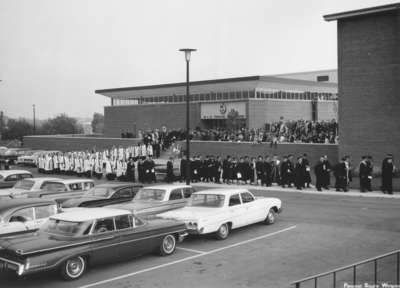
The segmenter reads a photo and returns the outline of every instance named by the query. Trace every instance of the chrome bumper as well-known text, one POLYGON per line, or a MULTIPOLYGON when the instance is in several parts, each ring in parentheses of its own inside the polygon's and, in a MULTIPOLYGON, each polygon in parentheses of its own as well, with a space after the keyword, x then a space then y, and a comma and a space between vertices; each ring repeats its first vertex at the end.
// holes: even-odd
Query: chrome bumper
POLYGON ((181 243, 184 239, 186 237, 189 235, 187 232, 181 232, 178 236, 178 242, 181 243))
POLYGON ((0 257, 0 271, 3 271, 10 270, 14 271, 20 276, 24 273, 25 269, 24 270, 24 265, 20 263, 7 259, 0 257))

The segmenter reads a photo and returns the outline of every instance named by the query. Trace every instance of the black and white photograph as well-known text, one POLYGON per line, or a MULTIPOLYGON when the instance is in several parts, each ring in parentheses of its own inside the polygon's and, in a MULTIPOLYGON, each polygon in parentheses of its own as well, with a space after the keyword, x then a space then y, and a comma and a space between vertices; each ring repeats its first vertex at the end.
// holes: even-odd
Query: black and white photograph
POLYGON ((183 288, 400 288, 400 3, 395 0, 247 0, 0 0, 0 288, 183 288))

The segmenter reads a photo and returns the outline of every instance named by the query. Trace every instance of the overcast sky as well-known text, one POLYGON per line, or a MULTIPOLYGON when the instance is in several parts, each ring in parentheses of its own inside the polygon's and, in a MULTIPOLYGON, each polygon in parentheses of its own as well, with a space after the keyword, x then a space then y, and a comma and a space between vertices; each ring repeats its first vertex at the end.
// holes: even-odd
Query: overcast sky
POLYGON ((324 22, 322 15, 396 2, 381 0, 275 0, 196 0, 161 0, 157 1, 129 0, 0 0, 0 109, 9 117, 32 117, 32 104, 36 104, 37 118, 47 118, 63 112, 76 117, 91 117, 94 112, 103 112, 103 105, 109 105, 109 99, 93 92, 97 89, 111 88, 185 81, 185 71, 184 56, 177 50, 183 47, 198 48, 191 60, 191 80, 199 80, 239 76, 262 75, 336 68, 337 62, 336 22, 324 22))

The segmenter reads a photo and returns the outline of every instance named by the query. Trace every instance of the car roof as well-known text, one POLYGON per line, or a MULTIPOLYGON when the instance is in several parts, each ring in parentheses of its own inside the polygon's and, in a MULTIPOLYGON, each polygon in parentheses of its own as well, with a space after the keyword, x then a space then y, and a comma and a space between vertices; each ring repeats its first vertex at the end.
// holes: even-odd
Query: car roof
POLYGON ((64 180, 60 178, 50 177, 34 177, 32 178, 26 178, 21 180, 25 180, 38 181, 53 181, 64 180))
POLYGON ((191 188, 191 186, 189 185, 181 184, 183 185, 177 184, 179 185, 173 184, 163 184, 165 185, 161 185, 149 186, 143 187, 143 189, 147 189, 145 188, 152 189, 159 189, 170 190, 180 188, 191 188))
POLYGON ((55 179, 57 180, 52 179, 54 180, 49 180, 49 182, 61 182, 65 184, 81 183, 88 182, 94 182, 93 180, 89 179, 55 179))
POLYGON ((46 205, 51 204, 56 204, 56 202, 52 200, 47 199, 29 198, 18 198, 14 199, 2 199, 0 202, 0 214, 2 214, 7 211, 11 209, 19 208, 23 208, 24 207, 38 204, 38 205, 42 204, 46 205))
POLYGON ((60 220, 64 221, 75 222, 91 221, 93 220, 124 215, 130 215, 131 213, 130 211, 122 209, 106 208, 98 207, 100 208, 86 208, 80 207, 78 208, 73 208, 69 211, 51 216, 52 219, 60 220))
POLYGON ((131 186, 134 187, 142 187, 143 185, 132 183, 105 183, 97 185, 96 184, 96 188, 100 187, 115 188, 131 186))
POLYGON ((0 176, 1 175, 5 177, 13 174, 30 174, 32 173, 26 170, 1 170, 0 172, 0 176))
POLYGON ((199 191, 194 193, 195 194, 207 194, 220 195, 231 196, 231 195, 245 192, 249 192, 249 190, 244 188, 216 188, 214 189, 208 189, 199 191))

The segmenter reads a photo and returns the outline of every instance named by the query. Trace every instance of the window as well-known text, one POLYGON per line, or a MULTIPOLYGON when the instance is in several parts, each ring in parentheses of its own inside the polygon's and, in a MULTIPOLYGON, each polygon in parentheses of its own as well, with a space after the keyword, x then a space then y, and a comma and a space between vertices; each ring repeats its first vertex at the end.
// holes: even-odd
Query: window
POLYGON ((242 202, 245 203, 251 202, 254 201, 254 198, 250 193, 246 192, 245 193, 241 193, 242 202))
POLYGON ((111 198, 132 198, 133 196, 132 197, 132 192, 131 188, 127 187, 125 188, 123 188, 116 192, 114 194, 111 198))
POLYGON ((30 174, 21 174, 19 175, 21 179, 29 178, 33 178, 34 177, 30 174))
POLYGON ((230 97, 229 96, 228 93, 224 92, 223 95, 223 99, 226 100, 230 97))
POLYGON ((56 206, 54 205, 45 205, 47 206, 42 206, 34 207, 35 214, 35 218, 38 219, 48 218, 56 213, 56 206))
POLYGON ((114 228, 114 222, 113 218, 104 218, 106 219, 101 219, 97 220, 94 230, 94 232, 95 234, 107 232, 116 230, 114 228))
POLYGON ((217 100, 221 100, 222 98, 222 93, 217 93, 217 100))
POLYGON ((329 81, 329 76, 327 75, 319 75, 321 76, 317 76, 317 82, 324 82, 329 81))
POLYGON ((235 93, 234 92, 230 92, 229 95, 229 99, 235 99, 235 93))
POLYGON ((210 94, 209 93, 205 95, 205 97, 206 95, 205 100, 209 101, 211 98, 210 94))
POLYGON ((183 189, 184 197, 185 198, 190 198, 193 192, 194 192, 193 188, 185 188, 183 189))
POLYGON ((46 191, 63 192, 67 191, 67 189, 63 183, 53 182, 44 182, 41 187, 42 190, 46 191))
POLYGON ((239 194, 234 194, 236 195, 232 195, 229 200, 229 206, 231 206, 240 205, 241 203, 240 199, 239 194))
POLYGON ((73 183, 69 185, 70 190, 75 191, 83 190, 83 183, 73 183))
POLYGON ((130 228, 132 227, 132 222, 129 216, 131 215, 123 215, 115 217, 115 221, 116 229, 118 230, 130 228))
POLYGON ((6 177, 5 181, 16 181, 20 178, 17 177, 19 176, 15 174, 14 175, 10 175, 7 177, 6 177))
POLYGON ((90 189, 94 187, 94 183, 92 182, 85 182, 84 184, 83 182, 84 188, 85 191, 90 189))
POLYGON ((249 98, 249 94, 248 91, 243 91, 243 97, 244 99, 248 99, 249 98))
POLYGON ((30 207, 28 208, 21 209, 13 213, 9 219, 9 222, 24 222, 31 221, 34 219, 33 214, 33 208, 30 207))
POLYGON ((237 91, 236 94, 236 99, 241 99, 242 98, 242 94, 241 91, 237 91))
POLYGON ((249 92, 249 98, 255 98, 255 91, 253 90, 249 92))
POLYGON ((260 92, 256 92, 256 98, 261 98, 261 93, 260 92))
POLYGON ((216 93, 211 93, 211 100, 216 100, 216 93))
POLYGON ((205 95, 204 94, 200 94, 200 101, 204 101, 205 99, 205 95))
POLYGON ((176 189, 172 191, 171 192, 169 199, 170 200, 177 200, 182 199, 182 189, 176 189))

